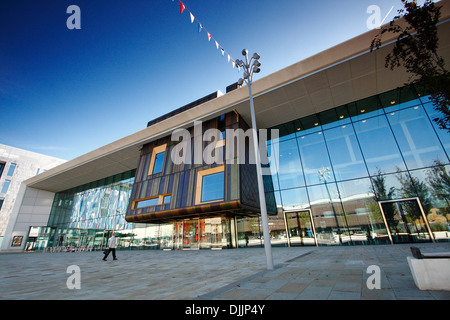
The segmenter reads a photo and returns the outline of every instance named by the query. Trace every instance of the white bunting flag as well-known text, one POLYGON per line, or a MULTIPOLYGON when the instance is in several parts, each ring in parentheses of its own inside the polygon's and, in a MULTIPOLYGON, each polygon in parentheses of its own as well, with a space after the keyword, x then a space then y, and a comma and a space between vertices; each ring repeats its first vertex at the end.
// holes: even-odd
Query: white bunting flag
MULTIPOLYGON (((227 57, 228 63, 232 60, 232 68, 237 68, 240 72, 240 66, 236 64, 235 60, 226 52, 212 36, 205 28, 205 30, 207 33, 208 41, 214 40, 216 48, 221 50, 222 56, 225 56, 225 53, 227 53, 227 57)), ((195 18, 191 11, 180 1, 180 14, 182 14, 185 10, 189 11, 191 24, 192 22, 193 24, 195 19, 198 23, 198 32, 200 33, 204 27, 197 18, 195 18)), ((174 2, 174 0, 171 1, 174 2)))

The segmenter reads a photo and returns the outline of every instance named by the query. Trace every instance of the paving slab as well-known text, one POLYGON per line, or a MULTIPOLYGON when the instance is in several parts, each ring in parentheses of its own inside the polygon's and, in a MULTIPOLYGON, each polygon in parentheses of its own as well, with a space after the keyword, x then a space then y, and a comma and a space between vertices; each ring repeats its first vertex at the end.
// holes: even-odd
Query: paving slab
MULTIPOLYGON (((122 250, 117 252, 118 260, 101 261, 102 252, 36 253, 0 253, 0 300, 7 300, 156 300, 340 300, 402 300, 406 299, 433 300, 450 300, 450 291, 422 291, 416 288, 405 257, 411 256, 409 244, 399 245, 340 247, 315 247, 273 248, 275 270, 266 270, 265 248, 248 248, 224 250, 174 251, 169 252, 153 250, 140 251, 122 250), (380 289, 369 290, 367 283, 371 274, 366 272, 371 264, 380 268, 380 289), (68 270, 68 266, 79 266, 81 289, 69 289, 67 285, 72 274, 68 270)), ((423 252, 437 252, 450 251, 450 243, 416 244, 423 252)))

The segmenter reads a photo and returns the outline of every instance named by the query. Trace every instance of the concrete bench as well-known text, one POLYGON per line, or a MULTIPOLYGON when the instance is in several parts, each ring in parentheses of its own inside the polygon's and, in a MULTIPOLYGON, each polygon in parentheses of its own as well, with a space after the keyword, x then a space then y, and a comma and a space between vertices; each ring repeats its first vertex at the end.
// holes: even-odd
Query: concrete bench
POLYGON ((413 257, 406 257, 416 286, 421 290, 441 290, 450 291, 450 252, 446 253, 422 253, 418 247, 411 247, 411 250, 413 257))

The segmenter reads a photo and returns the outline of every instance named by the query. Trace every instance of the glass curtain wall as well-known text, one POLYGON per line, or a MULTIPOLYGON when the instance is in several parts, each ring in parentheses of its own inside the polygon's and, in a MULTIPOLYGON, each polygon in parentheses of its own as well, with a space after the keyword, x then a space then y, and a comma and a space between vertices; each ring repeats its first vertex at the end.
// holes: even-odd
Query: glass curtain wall
POLYGON ((105 248, 114 230, 118 241, 117 249, 189 249, 212 248, 229 248, 234 246, 232 239, 232 225, 235 220, 225 217, 219 217, 200 219, 191 219, 159 224, 129 223, 125 221, 125 215, 128 207, 135 174, 135 170, 124 173, 56 194, 54 200, 47 228, 32 228, 29 234, 30 244, 26 247, 35 250, 66 251, 84 251, 101 250, 105 248))
POLYGON ((50 215, 48 225, 52 229, 49 233, 48 247, 65 248, 61 250, 96 250, 105 247, 108 239, 114 230, 121 246, 131 246, 134 235, 132 231, 133 226, 125 221, 125 215, 128 205, 134 179, 134 170, 123 173, 56 194, 50 215))
MULTIPOLYGON (((432 119, 438 116, 426 96, 421 98, 414 87, 405 87, 275 127, 280 130, 280 139, 269 143, 279 145, 278 171, 272 175, 273 185, 269 188, 275 191, 278 208, 285 213, 285 218, 296 226, 301 224, 293 220, 299 215, 291 212, 310 210, 314 225, 318 245, 381 244, 395 242, 392 238, 395 232, 407 233, 408 242, 435 241, 450 241, 450 184, 449 167, 450 134, 439 128, 432 119), (402 226, 403 230, 397 230, 387 221, 390 215, 404 219, 395 225, 402 226)), ((300 231, 292 231, 289 225, 286 231, 297 238, 300 231)), ((280 220, 279 215, 270 218, 273 224, 280 220)))

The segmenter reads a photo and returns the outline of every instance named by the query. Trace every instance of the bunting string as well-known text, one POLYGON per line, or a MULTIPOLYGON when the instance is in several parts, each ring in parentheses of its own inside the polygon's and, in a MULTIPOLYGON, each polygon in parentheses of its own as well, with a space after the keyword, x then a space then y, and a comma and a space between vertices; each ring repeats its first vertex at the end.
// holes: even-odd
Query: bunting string
POLYGON ((203 29, 206 32, 208 41, 211 42, 212 39, 218 51, 219 50, 220 50, 221 54, 227 58, 227 61, 229 64, 231 60, 232 66, 233 68, 237 67, 239 72, 240 71, 240 67, 236 64, 236 62, 232 57, 219 43, 212 35, 211 33, 206 30, 204 26, 194 15, 186 6, 181 0, 180 1, 180 15, 182 15, 184 11, 188 11, 191 23, 191 25, 195 21, 197 22, 198 26, 198 32, 201 33, 203 29))

